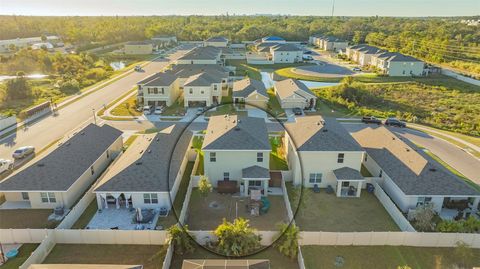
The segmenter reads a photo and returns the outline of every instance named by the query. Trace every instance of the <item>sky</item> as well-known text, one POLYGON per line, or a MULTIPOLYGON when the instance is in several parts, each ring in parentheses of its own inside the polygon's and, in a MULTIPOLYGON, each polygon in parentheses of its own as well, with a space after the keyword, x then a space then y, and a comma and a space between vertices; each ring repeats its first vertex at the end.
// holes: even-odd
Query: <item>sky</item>
POLYGON ((76 15, 94 16, 125 15, 210 15, 227 14, 263 14, 306 15, 330 16, 332 12, 332 3, 335 1, 335 8, 334 15, 343 16, 440 16, 469 16, 480 15, 480 0, 306 0, 301 1, 287 0, 0 0, 0 15, 55 15, 59 16, 76 15))

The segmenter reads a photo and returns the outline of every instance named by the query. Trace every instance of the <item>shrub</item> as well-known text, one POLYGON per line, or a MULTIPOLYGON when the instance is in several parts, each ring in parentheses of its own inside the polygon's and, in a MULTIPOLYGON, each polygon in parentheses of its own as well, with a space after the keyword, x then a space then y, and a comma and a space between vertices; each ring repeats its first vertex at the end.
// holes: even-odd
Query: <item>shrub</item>
POLYGON ((279 226, 278 240, 275 242, 275 246, 281 253, 290 258, 296 258, 298 253, 299 228, 294 224, 281 223, 279 226))
POLYGON ((242 218, 234 219, 234 222, 229 222, 223 219, 223 223, 216 228, 214 232, 218 239, 217 244, 217 251, 227 256, 241 256, 250 254, 254 251, 260 247, 261 236, 255 234, 255 229, 251 228, 248 220, 242 218))

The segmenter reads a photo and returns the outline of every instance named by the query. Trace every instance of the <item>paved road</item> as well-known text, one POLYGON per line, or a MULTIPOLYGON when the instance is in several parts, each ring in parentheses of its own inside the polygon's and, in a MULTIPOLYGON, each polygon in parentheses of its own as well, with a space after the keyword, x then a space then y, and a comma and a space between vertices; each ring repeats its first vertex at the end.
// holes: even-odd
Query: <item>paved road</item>
POLYGON ((16 133, 4 138, 0 140, 0 158, 6 158, 11 159, 11 155, 15 148, 22 146, 29 145, 35 146, 37 149, 41 149, 75 129, 83 125, 93 121, 93 109, 97 111, 120 96, 128 91, 140 80, 154 73, 159 71, 169 63, 169 59, 173 60, 183 55, 188 50, 180 50, 171 55, 168 59, 157 59, 144 66, 145 72, 133 72, 105 87, 59 110, 58 116, 50 116, 39 121, 31 125, 26 129, 19 129, 16 133))
MULTIPOLYGON (((422 146, 429 150, 434 154, 454 168, 468 178, 480 185, 480 161, 473 156, 467 153, 458 147, 446 141, 429 135, 420 131, 406 128, 401 128, 391 127, 390 129, 394 132, 418 145, 422 146)), ((348 131, 354 131, 369 126, 365 124, 355 123, 344 123, 344 125, 348 131)))

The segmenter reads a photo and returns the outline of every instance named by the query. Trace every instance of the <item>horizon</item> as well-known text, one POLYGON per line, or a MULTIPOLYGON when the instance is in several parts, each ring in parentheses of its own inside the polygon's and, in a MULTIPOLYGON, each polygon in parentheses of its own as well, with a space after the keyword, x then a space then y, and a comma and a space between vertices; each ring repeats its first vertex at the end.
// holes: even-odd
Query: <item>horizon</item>
POLYGON ((464 0, 460 2, 449 0, 425 0, 420 2, 416 0, 394 0, 379 3, 374 0, 306 0, 302 3, 292 7, 292 1, 284 0, 267 0, 260 2, 249 0, 238 2, 228 2, 217 0, 206 0, 201 2, 190 0, 175 1, 174 3, 163 0, 141 0, 134 3, 126 0, 105 0, 101 1, 87 0, 71 0, 67 2, 56 0, 37 1, 33 0, 22 0, 12 1, 0 0, 1 6, 0 15, 35 16, 107 16, 217 16, 221 15, 242 16, 304 16, 327 17, 332 16, 332 5, 335 1, 334 16, 343 17, 370 17, 374 16, 387 17, 471 17, 480 16, 480 1, 472 0, 464 0))

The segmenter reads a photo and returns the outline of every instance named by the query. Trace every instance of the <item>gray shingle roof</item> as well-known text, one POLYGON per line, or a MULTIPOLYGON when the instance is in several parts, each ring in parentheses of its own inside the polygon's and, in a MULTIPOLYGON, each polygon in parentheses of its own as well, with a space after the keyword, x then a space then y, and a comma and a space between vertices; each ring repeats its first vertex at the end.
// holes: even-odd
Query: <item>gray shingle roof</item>
POLYGON ((189 52, 187 53, 183 56, 178 59, 180 60, 215 60, 221 52, 222 51, 218 48, 210 46, 206 46, 208 47, 197 47, 193 49, 189 52))
POLYGON ((66 191, 74 184, 79 177, 89 169, 95 162, 122 134, 122 132, 108 125, 99 126, 90 124, 46 156, 24 169, 13 175, 0 184, 0 191, 57 191, 61 192, 66 191))
POLYGON ((269 169, 256 165, 254 166, 252 166, 242 169, 242 178, 245 179, 269 179, 270 177, 269 169))
POLYGON ((247 117, 239 118, 235 115, 231 116, 221 115, 210 117, 203 145, 203 150, 271 150, 271 146, 268 137, 268 133, 264 118, 247 117))
POLYGON ((267 91, 263 82, 249 78, 247 78, 234 82, 233 87, 233 91, 232 96, 235 97, 241 97, 245 98, 247 97, 252 93, 256 91, 259 94, 264 96, 268 98, 268 96, 267 91))
POLYGON ((353 137, 362 145, 368 154, 406 195, 471 195, 480 196, 480 193, 469 186, 454 175, 447 171, 432 159, 428 159, 411 146, 407 144, 394 134, 384 127, 367 127, 363 129, 352 133, 353 137))
POLYGON ((176 124, 157 134, 146 135, 137 138, 134 142, 113 166, 108 171, 97 185, 94 191, 99 192, 118 192, 122 191, 129 192, 162 192, 171 190, 189 145, 192 135, 191 131, 186 130, 180 138, 176 144, 176 142, 186 125, 182 124, 176 124))
POLYGON ((160 72, 154 74, 147 78, 137 83, 137 84, 145 86, 170 86, 177 78, 176 76, 168 72, 160 72))
POLYGON ((311 96, 316 97, 315 95, 306 85, 299 81, 295 79, 287 79, 280 81, 276 81, 274 84, 275 89, 280 98, 283 99, 291 96, 296 94, 301 96, 305 98, 310 98, 311 96))
POLYGON ((392 53, 392 54, 387 60, 387 61, 394 62, 421 62, 420 60, 411 56, 406 55, 399 53, 392 53))
POLYGON ((349 167, 344 167, 337 169, 333 170, 333 172, 338 180, 363 180, 364 178, 359 171, 349 167))
POLYGON ((294 122, 285 124, 286 130, 296 146, 298 151, 363 151, 362 147, 354 140, 345 128, 334 119, 325 119, 320 116, 307 116, 296 118, 296 122, 294 122))
POLYGON ((299 48, 297 45, 293 44, 286 43, 284 44, 278 44, 270 48, 273 50, 276 51, 303 51, 303 49, 299 48))
POLYGON ((197 64, 183 64, 179 65, 174 65, 171 71, 174 75, 180 78, 187 78, 194 75, 204 72, 208 73, 211 76, 215 76, 223 78, 228 78, 229 74, 229 70, 222 66, 214 64, 203 64, 205 65, 197 64))
POLYGON ((204 72, 197 74, 190 77, 185 81, 184 86, 209 86, 214 83, 221 83, 222 79, 220 77, 216 76, 212 76, 208 73, 204 72))
POLYGON ((207 39, 206 42, 228 42, 228 39, 222 36, 218 36, 216 37, 212 37, 207 39))

